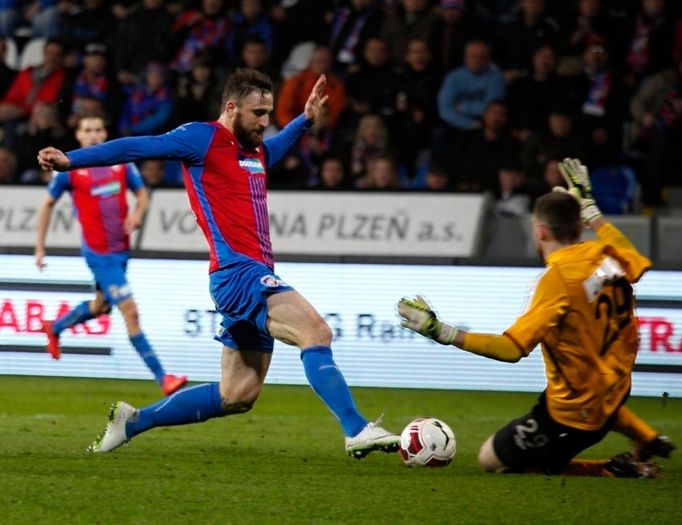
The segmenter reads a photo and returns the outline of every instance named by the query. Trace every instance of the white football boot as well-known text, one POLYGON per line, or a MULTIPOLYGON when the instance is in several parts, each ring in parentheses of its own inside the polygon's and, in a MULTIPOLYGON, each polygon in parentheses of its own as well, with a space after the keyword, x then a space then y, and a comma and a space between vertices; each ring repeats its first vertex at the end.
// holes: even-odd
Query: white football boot
POLYGON ((137 411, 134 407, 124 402, 120 401, 112 405, 108 415, 108 422, 104 433, 95 440, 87 449, 89 452, 98 453, 103 453, 111 451, 126 443, 128 440, 126 433, 126 422, 136 415, 137 411))
POLYGON ((380 426, 381 417, 375 422, 370 422, 355 436, 345 438, 345 448, 348 455, 357 459, 363 458, 371 452, 377 450, 389 453, 398 451, 401 436, 391 433, 380 426))

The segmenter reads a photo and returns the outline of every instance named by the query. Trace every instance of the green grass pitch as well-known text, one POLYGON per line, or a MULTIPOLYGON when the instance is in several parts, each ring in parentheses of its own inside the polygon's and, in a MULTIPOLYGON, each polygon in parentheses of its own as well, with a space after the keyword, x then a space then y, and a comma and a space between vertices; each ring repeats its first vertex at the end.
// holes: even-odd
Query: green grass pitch
MULTIPOLYGON (((673 524, 682 520, 682 450, 662 462, 665 477, 660 480, 640 480, 483 474, 476 465, 476 453, 482 440, 513 417, 527 412, 536 397, 530 394, 354 388, 357 403, 369 418, 385 413, 383 425, 398 432, 413 418, 424 414, 440 417, 453 427, 459 447, 453 464, 442 469, 406 468, 396 454, 373 453, 362 461, 345 456, 340 428, 316 396, 306 387, 267 385, 253 412, 190 426, 154 429, 113 453, 94 456, 85 452, 86 445, 103 429, 109 404, 120 398, 140 407, 159 398, 152 382, 0 376, 0 523, 38 525, 146 524, 169 525, 295 523, 323 524, 484 523, 505 524, 673 524)), ((682 399, 634 398, 629 405, 678 444, 682 444, 682 399)), ((585 453, 585 457, 598 458, 625 451, 629 445, 622 436, 613 435, 585 453)))

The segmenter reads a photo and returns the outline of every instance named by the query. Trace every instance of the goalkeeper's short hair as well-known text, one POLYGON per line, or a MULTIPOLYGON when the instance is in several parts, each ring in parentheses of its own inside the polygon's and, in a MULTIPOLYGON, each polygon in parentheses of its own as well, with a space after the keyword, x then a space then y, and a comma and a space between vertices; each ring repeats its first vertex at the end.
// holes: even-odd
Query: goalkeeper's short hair
POLYGON ((582 230, 582 224, 580 210, 580 205, 574 197, 567 193, 555 192, 550 192, 538 198, 534 206, 533 213, 536 218, 548 226, 554 238, 558 241, 564 243, 574 243, 579 241, 582 230))

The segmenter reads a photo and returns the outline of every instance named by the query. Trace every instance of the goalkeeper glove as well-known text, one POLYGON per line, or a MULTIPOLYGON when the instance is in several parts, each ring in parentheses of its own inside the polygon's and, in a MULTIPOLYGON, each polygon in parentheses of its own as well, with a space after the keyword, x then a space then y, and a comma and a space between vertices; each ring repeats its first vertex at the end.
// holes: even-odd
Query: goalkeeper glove
POLYGON ((578 200, 581 208, 581 217, 584 223, 588 224, 603 215, 597 206, 593 197, 587 166, 582 165, 579 159, 575 159, 565 158, 559 165, 559 170, 566 181, 568 186, 568 190, 558 187, 552 189, 555 191, 564 191, 569 193, 578 200))
POLYGON ((401 326, 405 327, 437 342, 444 345, 452 345, 459 330, 459 329, 446 323, 439 321, 435 313, 425 299, 421 296, 417 295, 415 299, 402 298, 398 303, 398 311, 401 317, 401 326))

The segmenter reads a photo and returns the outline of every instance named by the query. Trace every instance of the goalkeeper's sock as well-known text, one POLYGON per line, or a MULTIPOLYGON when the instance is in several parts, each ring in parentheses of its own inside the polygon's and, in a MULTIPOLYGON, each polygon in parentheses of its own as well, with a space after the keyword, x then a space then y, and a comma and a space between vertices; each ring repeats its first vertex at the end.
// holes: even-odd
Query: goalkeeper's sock
POLYGON ((326 346, 313 346, 302 350, 301 355, 306 376, 310 385, 327 406, 338 419, 343 429, 345 436, 351 437, 356 435, 369 423, 357 410, 349 388, 341 372, 333 359, 331 349, 326 346))
POLYGON ((657 435, 657 431, 628 408, 625 406, 621 406, 618 411, 617 418, 612 430, 622 434, 641 445, 649 443, 655 439, 657 435))
POLYGON ((89 301, 84 301, 61 317, 54 321, 53 326, 53 330, 56 335, 58 335, 66 329, 94 318, 95 316, 90 312, 89 301))
POLYGON ((126 423, 126 435, 128 439, 151 428, 163 426, 170 426, 202 422, 213 418, 222 416, 227 414, 223 411, 218 383, 207 383, 180 390, 174 394, 138 411, 137 417, 126 423))
POLYGON ((140 332, 141 333, 129 337, 130 341, 133 346, 155 377, 158 384, 162 385, 165 372, 159 360, 148 341, 144 333, 140 332))

